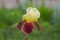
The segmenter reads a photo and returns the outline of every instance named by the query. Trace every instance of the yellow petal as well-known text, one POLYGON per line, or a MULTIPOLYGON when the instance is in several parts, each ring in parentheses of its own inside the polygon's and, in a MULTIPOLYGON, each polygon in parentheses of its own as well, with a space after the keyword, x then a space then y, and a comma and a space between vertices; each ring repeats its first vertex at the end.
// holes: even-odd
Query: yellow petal
POLYGON ((23 15, 23 20, 30 21, 36 21, 40 16, 40 12, 35 8, 30 7, 26 9, 26 13, 27 14, 23 15))
POLYGON ((30 7, 26 9, 26 13, 29 14, 31 14, 31 16, 36 17, 38 19, 40 16, 40 11, 39 13, 38 9, 30 7))

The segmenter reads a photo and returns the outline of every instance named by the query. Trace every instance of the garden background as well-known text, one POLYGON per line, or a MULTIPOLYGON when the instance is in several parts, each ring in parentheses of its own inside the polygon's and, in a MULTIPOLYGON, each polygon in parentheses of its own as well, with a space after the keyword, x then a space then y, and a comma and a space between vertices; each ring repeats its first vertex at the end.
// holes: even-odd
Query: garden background
POLYGON ((60 40, 60 0, 0 0, 0 40, 24 40, 25 38, 24 34, 19 30, 18 31, 16 27, 17 25, 22 19, 22 14, 23 16, 26 12, 26 8, 29 7, 35 7, 40 11, 41 15, 41 16, 38 21, 39 21, 41 28, 42 26, 43 31, 41 32, 38 31, 36 27, 35 28, 33 33, 28 36, 29 40, 60 40))

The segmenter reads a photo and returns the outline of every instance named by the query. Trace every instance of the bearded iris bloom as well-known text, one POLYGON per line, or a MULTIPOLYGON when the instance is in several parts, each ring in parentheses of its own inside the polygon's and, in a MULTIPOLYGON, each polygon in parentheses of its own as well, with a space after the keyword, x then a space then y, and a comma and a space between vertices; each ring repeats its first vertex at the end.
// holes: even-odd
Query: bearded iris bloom
POLYGON ((40 17, 40 12, 35 8, 30 7, 26 9, 26 14, 22 16, 22 22, 21 20, 17 26, 17 28, 23 32, 26 36, 26 40, 27 40, 27 35, 33 32, 34 26, 36 26, 40 32, 42 30, 38 22, 38 20, 40 17))

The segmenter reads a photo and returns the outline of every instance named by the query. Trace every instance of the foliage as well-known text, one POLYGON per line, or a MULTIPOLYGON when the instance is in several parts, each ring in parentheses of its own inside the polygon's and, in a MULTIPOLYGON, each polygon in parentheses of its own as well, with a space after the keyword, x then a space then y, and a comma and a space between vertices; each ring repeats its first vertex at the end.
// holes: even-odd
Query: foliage
POLYGON ((11 9, 13 10, 1 9, 0 12, 0 26, 1 28, 4 24, 5 27, 5 24, 10 25, 14 24, 15 23, 19 22, 22 17, 22 15, 25 13, 21 11, 25 11, 24 10, 20 8, 21 9, 11 9))
MULTIPOLYGON (((16 29, 13 28, 16 27, 16 26, 21 19, 23 14, 25 14, 25 9, 22 8, 22 7, 20 7, 16 9, 8 10, 4 8, 0 10, 0 40, 4 40, 4 35, 3 34, 4 34, 4 32, 6 32, 6 34, 5 35, 7 35, 8 36, 6 40, 24 40, 25 38, 24 34, 21 31, 19 31, 16 29), (10 25, 10 27, 8 28, 8 30, 6 30, 6 27, 10 25), (13 29, 10 29, 11 26, 13 29), (13 32, 10 34, 10 32, 13 32)), ((41 12, 41 18, 39 20, 40 25, 42 28, 43 29, 43 32, 39 32, 35 26, 34 32, 32 34, 29 34, 28 38, 29 38, 29 40, 60 40, 60 33, 59 30, 60 30, 60 21, 58 21, 58 20, 60 20, 59 18, 60 16, 59 17, 57 17, 57 22, 54 22, 54 23, 58 23, 58 25, 52 25, 50 24, 50 20, 52 20, 51 18, 51 15, 52 15, 53 11, 51 8, 48 8, 44 6, 40 6, 38 9, 39 9, 40 12, 41 12)), ((53 19, 53 22, 55 19, 53 19)), ((60 14, 60 11, 59 11, 60 14)), ((55 12, 58 13, 58 12, 55 12)), ((58 15, 57 15, 58 16, 58 15)), ((52 16, 53 17, 53 16, 52 16)))
POLYGON ((48 21, 52 20, 51 19, 51 16, 53 12, 53 9, 45 6, 41 6, 38 8, 41 14, 41 18, 43 18, 43 20, 48 21))

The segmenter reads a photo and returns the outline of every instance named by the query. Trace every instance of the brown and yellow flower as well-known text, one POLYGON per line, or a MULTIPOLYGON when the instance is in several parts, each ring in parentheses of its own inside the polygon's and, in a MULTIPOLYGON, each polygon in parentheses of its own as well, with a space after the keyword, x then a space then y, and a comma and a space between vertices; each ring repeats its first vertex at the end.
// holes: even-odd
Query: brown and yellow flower
POLYGON ((34 26, 37 26, 38 30, 41 31, 41 28, 38 22, 38 20, 40 17, 40 12, 35 8, 30 7, 26 9, 26 14, 22 16, 22 21, 20 21, 17 27, 18 29, 23 30, 21 31, 27 34, 30 33, 32 33, 32 32, 34 28, 34 26))

